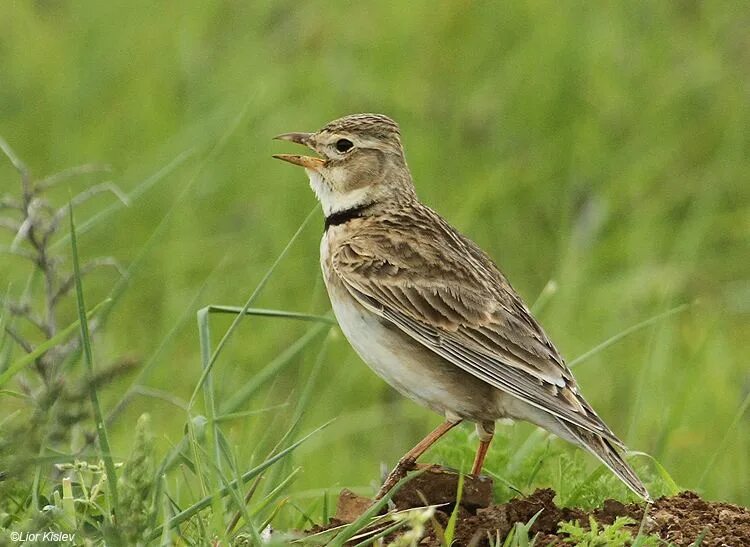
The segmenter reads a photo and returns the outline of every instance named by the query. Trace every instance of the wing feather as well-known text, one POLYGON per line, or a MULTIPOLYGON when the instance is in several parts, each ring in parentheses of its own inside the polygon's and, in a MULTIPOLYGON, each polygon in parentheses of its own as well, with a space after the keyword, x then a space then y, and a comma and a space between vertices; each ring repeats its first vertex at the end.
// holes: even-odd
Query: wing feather
POLYGON ((448 361, 489 384, 569 423, 602 436, 618 444, 622 444, 579 394, 576 383, 562 358, 522 301, 493 263, 477 246, 454 230, 435 213, 422 206, 412 208, 405 219, 393 213, 388 219, 386 231, 379 223, 363 223, 355 233, 337 245, 332 255, 333 269, 353 296, 365 307, 398 327, 410 336, 448 361))

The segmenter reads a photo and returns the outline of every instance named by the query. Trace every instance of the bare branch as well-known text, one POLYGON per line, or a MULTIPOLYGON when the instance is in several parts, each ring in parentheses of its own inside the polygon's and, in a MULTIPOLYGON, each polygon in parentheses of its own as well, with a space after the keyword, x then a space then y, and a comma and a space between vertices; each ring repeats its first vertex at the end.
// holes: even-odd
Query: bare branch
POLYGON ((94 173, 107 173, 112 172, 112 167, 105 164, 84 164, 66 169, 48 176, 38 181, 36 185, 37 191, 42 192, 64 181, 77 176, 94 173))
POLYGON ((46 324, 38 315, 34 313, 31 307, 28 303, 23 303, 7 299, 0 299, 2 306, 6 308, 11 315, 25 320, 38 329, 48 339, 52 337, 52 334, 46 324))
POLYGON ((72 198, 69 203, 58 209, 52 218, 45 234, 45 243, 57 230, 60 223, 67 215, 71 205, 75 207, 85 202, 98 194, 109 192, 119 199, 125 206, 129 206, 130 202, 128 197, 117 185, 110 181, 107 181, 102 183, 92 186, 72 198))
MULTIPOLYGON (((102 267, 112 267, 123 277, 127 276, 127 271, 117 260, 112 257, 100 257, 92 260, 83 265, 80 271, 82 277, 96 269, 102 267)), ((58 289, 51 299, 51 306, 55 306, 58 300, 67 294, 75 285, 75 276, 71 275, 62 282, 61 282, 58 289)))
POLYGON ((16 170, 20 173, 22 177, 28 177, 28 169, 22 160, 18 157, 10 146, 1 135, 0 137, 0 149, 8 158, 16 170))
POLYGON ((21 224, 10 246, 10 251, 17 251, 18 247, 23 239, 27 239, 28 236, 33 225, 33 220, 31 216, 27 216, 21 224))
POLYGON ((19 221, 10 218, 0 217, 0 228, 7 229, 13 232, 17 232, 20 230, 21 224, 19 221))
POLYGON ((11 163, 21 176, 23 190, 25 195, 31 195, 31 183, 29 170, 25 164, 15 153, 8 143, 0 135, 0 149, 8 158, 11 163))
POLYGON ((11 244, 11 249, 16 250, 23 240, 28 240, 36 249, 41 256, 44 247, 40 245, 34 234, 39 230, 36 229, 43 225, 43 221, 42 210, 51 213, 52 209, 48 202, 41 198, 32 196, 26 201, 26 205, 23 211, 24 219, 20 225, 18 231, 11 244))
POLYGON ((47 338, 51 338, 52 334, 50 330, 43 320, 34 313, 29 305, 12 302, 8 302, 7 305, 11 314, 15 316, 26 320, 44 334, 47 338))
POLYGON ((19 211, 23 209, 22 203, 7 195, 0 198, 0 209, 15 209, 19 211))
POLYGON ((32 352, 34 348, 12 327, 6 324, 5 329, 6 333, 22 348, 28 353, 32 352))
MULTIPOLYGON (((92 197, 100 193, 109 192, 119 199, 125 206, 129 206, 129 198, 116 184, 110 181, 105 181, 105 182, 94 185, 73 197, 71 203, 75 206, 83 203, 92 197)), ((64 207, 66 211, 70 204, 69 204, 64 207)))
POLYGON ((29 304, 21 304, 21 303, 5 299, 3 303, 11 313, 16 316, 23 316, 30 313, 31 311, 29 304))
POLYGON ((37 257, 31 252, 23 250, 0 247, 0 254, 7 254, 16 256, 27 259, 32 262, 37 263, 37 257))
POLYGON ((183 410, 187 410, 188 406, 187 402, 180 398, 169 393, 169 392, 152 388, 146 386, 138 385, 133 389, 133 393, 147 397, 159 399, 171 404, 176 407, 183 410))
MULTIPOLYGON (((80 345, 80 336, 73 336, 70 340, 55 347, 51 351, 58 355, 65 357, 70 355, 79 349, 80 345)), ((54 360, 55 361, 61 361, 64 359, 54 360)))

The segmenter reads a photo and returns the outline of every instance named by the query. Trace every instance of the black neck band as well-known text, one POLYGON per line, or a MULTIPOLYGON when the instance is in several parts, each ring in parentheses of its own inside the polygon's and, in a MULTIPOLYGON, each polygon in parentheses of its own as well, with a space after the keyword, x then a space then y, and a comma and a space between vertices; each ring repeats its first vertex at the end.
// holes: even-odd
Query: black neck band
POLYGON ((364 212, 371 204, 366 204, 339 211, 325 217, 324 231, 328 231, 329 227, 344 224, 353 219, 362 217, 364 212))

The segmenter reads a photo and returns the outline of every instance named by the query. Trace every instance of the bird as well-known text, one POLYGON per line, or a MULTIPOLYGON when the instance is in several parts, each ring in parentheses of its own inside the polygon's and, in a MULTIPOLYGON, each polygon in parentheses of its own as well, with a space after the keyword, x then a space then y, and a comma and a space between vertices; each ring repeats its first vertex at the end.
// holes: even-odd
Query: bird
POLYGON ((516 291, 486 252, 418 199, 402 145, 399 125, 385 114, 351 114, 332 121, 316 132, 292 132, 274 138, 306 146, 316 155, 276 154, 272 157, 302 167, 326 217, 319 251, 323 277, 337 324, 357 354, 370 368, 402 395, 440 414, 445 420, 400 459, 382 485, 376 499, 382 498, 415 464, 418 457, 461 421, 474 422, 479 442, 471 470, 472 475, 480 475, 498 420, 520 420, 530 422, 592 453, 643 500, 651 501, 647 488, 621 454, 627 449, 587 402, 565 361, 516 291))

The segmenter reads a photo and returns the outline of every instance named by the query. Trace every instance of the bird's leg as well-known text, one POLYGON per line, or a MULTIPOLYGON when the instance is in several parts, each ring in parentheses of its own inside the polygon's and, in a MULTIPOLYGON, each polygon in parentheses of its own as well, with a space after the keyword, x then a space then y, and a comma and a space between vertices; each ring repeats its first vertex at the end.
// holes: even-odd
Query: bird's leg
POLYGON ((404 477, 409 470, 413 468, 418 458, 433 444, 451 429, 461 422, 460 418, 458 421, 446 421, 441 424, 423 439, 400 459, 395 467, 389 474, 379 491, 375 499, 378 500, 388 493, 399 480, 404 477))
POLYGON ((472 475, 477 476, 481 473, 484 461, 494 434, 495 426, 494 422, 476 423, 476 430, 480 440, 480 442, 472 468, 471 473, 472 475))

